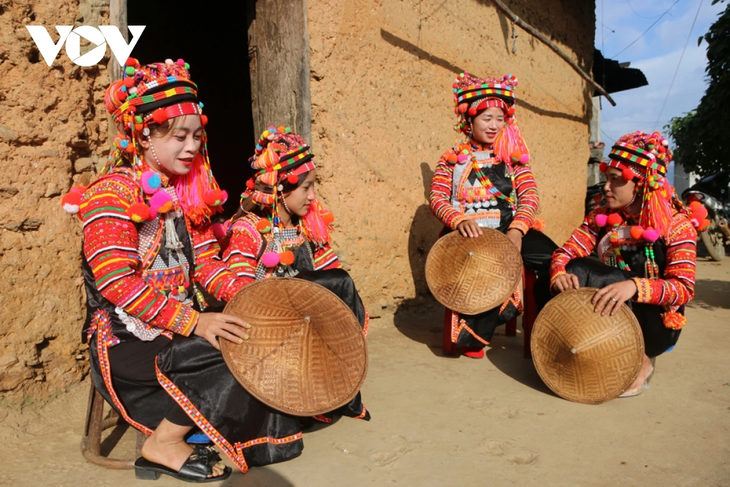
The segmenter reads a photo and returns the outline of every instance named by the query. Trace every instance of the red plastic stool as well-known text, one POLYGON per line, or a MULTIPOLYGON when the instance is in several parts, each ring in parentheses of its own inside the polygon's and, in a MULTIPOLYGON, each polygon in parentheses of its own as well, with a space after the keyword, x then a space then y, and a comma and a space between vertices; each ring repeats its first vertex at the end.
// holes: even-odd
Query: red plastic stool
MULTIPOLYGON (((531 333, 533 325, 537 316, 537 307, 534 295, 534 286, 536 279, 535 273, 527 268, 523 268, 523 305, 522 324, 524 339, 524 358, 531 358, 531 351, 530 347, 531 333)), ((516 336, 517 317, 506 323, 506 336, 516 336)))

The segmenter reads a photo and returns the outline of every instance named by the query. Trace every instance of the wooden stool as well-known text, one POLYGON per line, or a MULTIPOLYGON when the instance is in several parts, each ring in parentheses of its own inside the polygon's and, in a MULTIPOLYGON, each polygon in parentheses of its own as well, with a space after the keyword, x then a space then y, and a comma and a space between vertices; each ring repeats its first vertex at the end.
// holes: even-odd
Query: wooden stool
MULTIPOLYGON (((534 295, 534 286, 536 279, 535 273, 527 268, 523 268, 523 303, 522 326, 524 338, 524 358, 531 358, 530 341, 532 328, 537 316, 537 306, 534 295)), ((516 336, 517 317, 506 323, 506 336, 516 336)))
MULTIPOLYGON (((537 306, 535 301, 533 288, 536 280, 536 275, 527 268, 523 268, 523 306, 522 323, 524 338, 524 354, 525 358, 531 358, 530 345, 530 340, 532 327, 537 316, 537 306)), ((445 308, 443 340, 442 350, 444 355, 452 356, 457 353, 456 344, 451 341, 451 309, 445 308)), ((506 323, 506 336, 516 336, 516 328, 517 320, 516 318, 506 323)))
POLYGON ((103 413, 105 401, 96 389, 92 381, 90 390, 84 434, 81 443, 81 450, 83 455, 90 463, 110 469, 133 469, 135 460, 141 455, 141 448, 147 437, 144 433, 137 431, 136 444, 136 456, 131 459, 112 459, 101 455, 101 437, 104 430, 120 425, 126 425, 125 421, 112 409, 105 419, 103 413))

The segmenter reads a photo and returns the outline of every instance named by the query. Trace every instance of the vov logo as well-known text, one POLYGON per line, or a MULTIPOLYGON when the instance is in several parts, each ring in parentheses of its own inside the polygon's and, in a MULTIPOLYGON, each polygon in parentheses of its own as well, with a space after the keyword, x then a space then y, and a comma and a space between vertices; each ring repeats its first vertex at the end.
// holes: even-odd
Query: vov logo
POLYGON ((97 28, 89 26, 78 26, 74 30, 73 26, 55 26, 59 36, 59 41, 55 44, 44 26, 26 26, 47 65, 51 66, 65 42, 66 52, 70 60, 78 66, 91 66, 99 63, 106 53, 106 45, 109 45, 113 54, 120 66, 125 64, 146 26, 128 26, 132 39, 128 45, 116 26, 101 26, 97 28), (96 46, 81 56, 81 37, 96 46))

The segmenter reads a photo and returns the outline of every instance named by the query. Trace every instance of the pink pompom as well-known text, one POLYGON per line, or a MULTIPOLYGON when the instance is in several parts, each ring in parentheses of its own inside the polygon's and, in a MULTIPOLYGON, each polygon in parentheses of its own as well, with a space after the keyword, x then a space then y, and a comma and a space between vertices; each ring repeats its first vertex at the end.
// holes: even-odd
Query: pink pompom
POLYGON ((156 213, 165 213, 172 209, 172 197, 165 191, 157 191, 150 199, 149 205, 152 210, 156 213))
POLYGON ((228 194, 226 190, 222 190, 221 193, 221 204, 223 204, 227 201, 228 197, 228 194))
POLYGON ((521 162, 519 163, 525 164, 529 163, 530 159, 530 158, 529 154, 525 153, 523 153, 520 157, 519 161, 521 162))
POLYGON ((603 214, 598 214, 595 216, 595 220, 596 224, 600 227, 604 227, 606 225, 607 221, 607 215, 603 214))
POLYGON ((216 239, 220 242, 224 240, 226 235, 227 231, 226 225, 219 223, 214 223, 212 226, 212 230, 216 239))
POLYGON ((469 156, 465 154, 459 154, 457 157, 457 162, 460 164, 464 164, 469 160, 469 156))
POLYGON ((277 266, 279 264, 280 258, 279 254, 275 252, 268 252, 263 254, 261 261, 265 267, 269 267, 269 268, 277 266))
POLYGON ((145 171, 141 177, 141 183, 143 190, 146 194, 150 195, 156 192, 161 186, 161 179, 158 174, 152 171, 145 171))
POLYGON ((645 241, 650 242, 654 242, 659 238, 659 234, 657 230, 650 228, 648 228, 643 231, 642 237, 645 241))

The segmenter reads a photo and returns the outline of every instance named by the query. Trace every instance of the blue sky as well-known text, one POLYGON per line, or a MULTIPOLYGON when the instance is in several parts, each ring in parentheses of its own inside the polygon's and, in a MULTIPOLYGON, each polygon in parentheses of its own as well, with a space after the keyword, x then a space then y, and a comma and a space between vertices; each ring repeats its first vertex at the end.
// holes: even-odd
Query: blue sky
POLYGON ((704 76, 707 43, 697 46, 698 37, 705 34, 727 3, 720 2, 712 6, 712 0, 681 0, 642 37, 624 52, 618 53, 635 40, 673 4, 676 0, 596 0, 596 26, 595 45, 608 58, 631 63, 631 67, 641 69, 649 81, 649 86, 612 94, 618 106, 614 107, 607 101, 602 99, 602 139, 609 147, 620 135, 637 130, 650 132, 658 129, 662 132, 669 119, 694 109, 698 104, 706 88, 704 76), (686 42, 687 47, 670 93, 670 85, 686 42), (687 38, 699 7, 699 13, 688 43, 687 38), (666 104, 660 116, 660 111, 666 98, 666 104))

